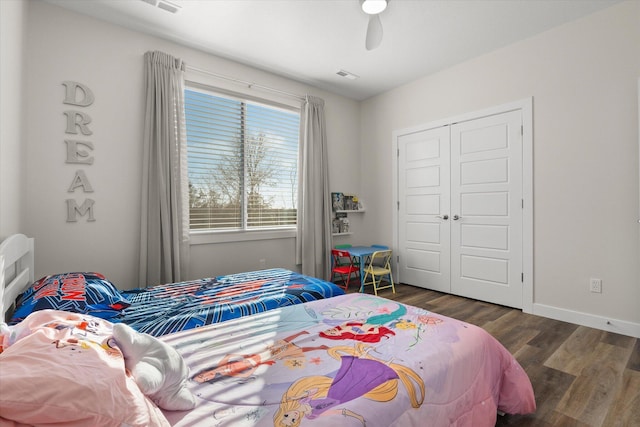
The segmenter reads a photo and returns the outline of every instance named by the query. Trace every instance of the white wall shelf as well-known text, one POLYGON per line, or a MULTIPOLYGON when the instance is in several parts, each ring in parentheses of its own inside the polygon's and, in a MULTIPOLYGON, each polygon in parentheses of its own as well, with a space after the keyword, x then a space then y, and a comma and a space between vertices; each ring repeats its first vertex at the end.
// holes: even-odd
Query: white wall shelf
POLYGON ((355 195, 345 195, 342 193, 337 193, 333 192, 331 195, 332 208, 338 207, 357 208, 355 209, 341 209, 333 210, 332 229, 332 236, 347 236, 352 234, 350 227, 349 220, 347 219, 348 215, 353 214, 364 213, 365 211, 362 204, 355 195))
MULTIPOLYGON (((341 210, 333 211, 336 217, 337 218, 332 221, 334 221, 338 220, 338 217, 345 217, 350 214, 364 213, 366 211, 363 209, 358 209, 356 210, 341 210)), ((343 232, 335 232, 331 234, 334 236, 347 236, 353 234, 351 231, 345 231, 343 232)))

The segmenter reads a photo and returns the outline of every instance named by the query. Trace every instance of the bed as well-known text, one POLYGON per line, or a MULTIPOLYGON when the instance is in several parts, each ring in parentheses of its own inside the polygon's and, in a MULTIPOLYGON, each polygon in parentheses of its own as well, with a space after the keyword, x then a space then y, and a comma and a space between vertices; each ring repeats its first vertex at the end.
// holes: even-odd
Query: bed
POLYGON ((44 309, 53 309, 83 313, 106 319, 113 323, 123 322, 142 332, 157 336, 202 326, 269 310, 276 308, 344 294, 343 290, 333 283, 284 269, 278 268, 234 274, 154 286, 142 289, 120 291, 105 277, 99 273, 89 272, 71 272, 47 276, 33 282, 33 240, 21 235, 14 235, 3 242, 0 251, 14 254, 11 258, 21 258, 20 270, 22 290, 11 296, 20 297, 10 320, 11 325, 21 321, 34 311, 44 309))
POLYGON ((16 421, 33 425, 54 419, 62 425, 199 426, 410 426, 494 426, 498 413, 529 413, 535 411, 535 400, 530 381, 520 365, 502 345, 481 328, 419 308, 367 294, 353 293, 274 309, 197 328, 156 337, 136 331, 123 323, 115 323, 85 314, 53 310, 36 311, 18 324, 0 328, 0 413, 9 427, 16 421))
POLYGON ((144 289, 120 292, 132 304, 111 321, 126 323, 135 329, 155 336, 203 326, 270 310, 276 308, 342 295, 344 291, 333 283, 281 268, 246 272, 165 285, 159 285, 144 289))
POLYGON ((329 300, 321 300, 232 321, 197 331, 171 335, 161 338, 180 353, 191 369, 187 388, 196 396, 197 407, 188 413, 169 412, 165 414, 172 425, 269 426, 302 425, 335 426, 494 426, 498 410, 509 413, 531 412, 536 408, 528 377, 509 352, 481 328, 414 307, 366 294, 349 294, 329 300))

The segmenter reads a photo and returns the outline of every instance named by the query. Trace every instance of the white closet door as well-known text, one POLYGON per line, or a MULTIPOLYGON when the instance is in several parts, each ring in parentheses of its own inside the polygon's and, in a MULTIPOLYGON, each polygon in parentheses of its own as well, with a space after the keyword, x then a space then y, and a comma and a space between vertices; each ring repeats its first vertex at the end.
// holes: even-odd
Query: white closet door
POLYGON ((450 184, 449 169, 450 161, 449 138, 449 126, 402 135, 398 137, 398 208, 399 278, 402 282, 444 292, 450 292, 450 222, 449 214, 450 198, 450 184))
POLYGON ((459 123, 451 126, 451 293, 518 308, 522 308, 522 229, 522 117, 520 110, 459 123))

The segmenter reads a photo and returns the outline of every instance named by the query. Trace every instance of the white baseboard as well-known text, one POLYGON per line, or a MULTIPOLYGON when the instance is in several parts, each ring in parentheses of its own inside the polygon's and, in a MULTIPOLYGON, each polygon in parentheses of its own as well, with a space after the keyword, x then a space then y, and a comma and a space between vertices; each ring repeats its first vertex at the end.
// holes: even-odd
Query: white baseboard
POLYGON ((534 303, 533 306, 532 314, 580 325, 616 333, 633 337, 640 338, 640 324, 616 319, 599 316, 541 304, 534 303))

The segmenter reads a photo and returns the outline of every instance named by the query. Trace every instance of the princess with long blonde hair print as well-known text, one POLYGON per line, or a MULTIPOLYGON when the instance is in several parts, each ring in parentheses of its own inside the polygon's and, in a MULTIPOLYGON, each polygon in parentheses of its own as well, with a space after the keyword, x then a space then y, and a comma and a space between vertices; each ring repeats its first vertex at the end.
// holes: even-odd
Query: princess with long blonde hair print
POLYGON ((342 363, 334 377, 324 376, 312 376, 304 377, 294 382, 283 395, 279 407, 274 416, 274 427, 298 427, 303 418, 314 419, 320 416, 338 415, 356 418, 365 426, 365 417, 341 406, 352 400, 362 397, 379 402, 393 401, 398 392, 398 381, 402 382, 409 395, 413 407, 418 408, 424 400, 425 388, 423 380, 410 368, 395 363, 382 361, 369 355, 367 351, 372 348, 359 343, 355 346, 338 346, 327 350, 328 354, 342 363))

